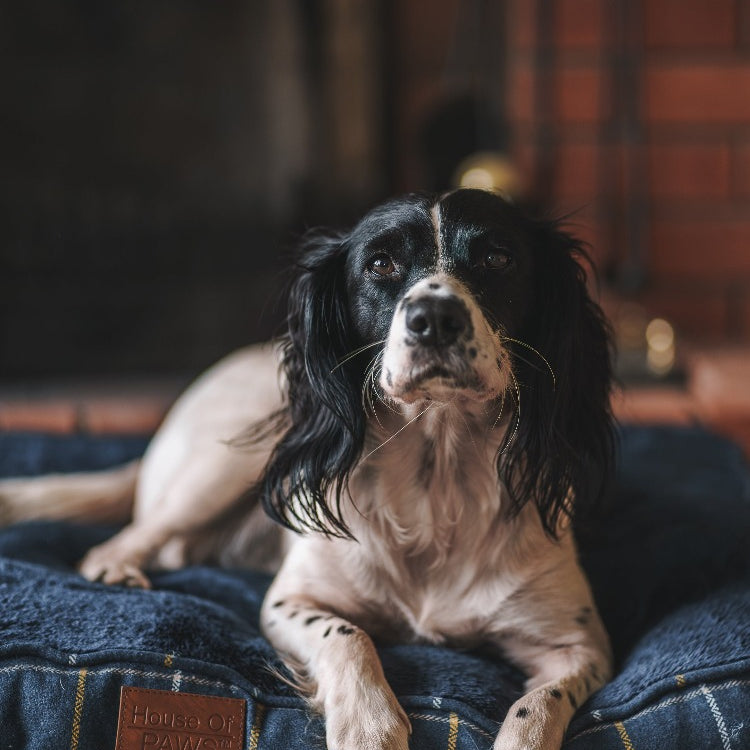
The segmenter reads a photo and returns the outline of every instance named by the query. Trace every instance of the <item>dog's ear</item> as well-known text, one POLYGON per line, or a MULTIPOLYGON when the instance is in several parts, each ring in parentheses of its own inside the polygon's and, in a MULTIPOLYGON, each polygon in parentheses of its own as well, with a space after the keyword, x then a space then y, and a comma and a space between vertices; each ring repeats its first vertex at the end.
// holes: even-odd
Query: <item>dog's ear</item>
POLYGON ((589 296, 583 263, 588 263, 588 256, 579 242, 553 221, 531 222, 535 270, 532 311, 519 339, 537 350, 546 363, 519 344, 515 344, 515 370, 520 392, 520 412, 516 431, 499 460, 501 475, 511 491, 513 505, 518 510, 527 498, 534 498, 546 531, 554 537, 560 521, 574 513, 579 516, 594 508, 605 493, 614 464, 614 427, 610 408, 611 366, 610 331, 601 309, 589 296))
POLYGON ((316 234, 304 238, 289 299, 288 334, 284 342, 282 366, 287 383, 288 403, 286 414, 287 430, 274 449, 261 480, 263 504, 270 516, 284 525, 298 531, 314 530, 337 536, 351 536, 341 516, 341 504, 351 470, 362 451, 365 429, 365 417, 361 404, 361 359, 344 360, 357 347, 352 335, 345 280, 346 237, 316 234), (329 494, 333 499, 333 508, 329 504, 329 494))

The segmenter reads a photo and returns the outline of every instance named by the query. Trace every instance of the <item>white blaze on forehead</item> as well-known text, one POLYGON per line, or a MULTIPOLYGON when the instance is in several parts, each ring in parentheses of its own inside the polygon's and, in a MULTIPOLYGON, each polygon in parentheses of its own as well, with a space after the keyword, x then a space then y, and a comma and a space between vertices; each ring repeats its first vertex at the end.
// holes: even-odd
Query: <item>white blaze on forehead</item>
POLYGON ((433 225, 436 248, 436 270, 446 270, 445 261, 445 256, 442 237, 441 225, 440 202, 433 204, 430 212, 433 225))

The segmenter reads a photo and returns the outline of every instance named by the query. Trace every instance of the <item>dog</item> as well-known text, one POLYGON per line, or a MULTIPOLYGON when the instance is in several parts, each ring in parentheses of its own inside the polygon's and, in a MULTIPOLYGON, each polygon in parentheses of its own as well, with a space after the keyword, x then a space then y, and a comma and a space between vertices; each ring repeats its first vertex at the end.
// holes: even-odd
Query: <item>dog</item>
POLYGON ((526 692, 511 707, 494 743, 495 750, 558 750, 574 711, 611 676, 610 644, 577 558, 571 520, 595 508, 605 492, 613 461, 613 427, 609 403, 611 373, 609 331, 602 313, 587 291, 583 247, 552 219, 536 218, 492 192, 463 189, 438 196, 414 194, 380 204, 347 233, 312 233, 303 241, 290 294, 287 332, 279 344, 250 347, 228 357, 203 375, 174 405, 140 462, 97 474, 46 477, 0 482, 0 507, 5 523, 37 517, 130 522, 120 533, 87 553, 79 571, 92 581, 148 587, 147 569, 173 568, 205 559, 261 567, 277 573, 261 608, 261 627, 313 707, 324 714, 328 750, 407 750, 411 724, 386 681, 372 639, 494 648, 527 674, 526 692))

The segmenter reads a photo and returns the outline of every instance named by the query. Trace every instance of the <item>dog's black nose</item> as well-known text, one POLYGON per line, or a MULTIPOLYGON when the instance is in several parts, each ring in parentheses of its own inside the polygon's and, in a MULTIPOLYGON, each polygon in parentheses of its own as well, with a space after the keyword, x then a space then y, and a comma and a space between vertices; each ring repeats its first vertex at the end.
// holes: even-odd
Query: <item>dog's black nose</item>
POLYGON ((447 346, 454 343, 457 339, 470 325, 470 318, 468 310, 464 303, 455 297, 424 297, 408 305, 405 318, 407 330, 414 335, 420 344, 431 346, 447 346))

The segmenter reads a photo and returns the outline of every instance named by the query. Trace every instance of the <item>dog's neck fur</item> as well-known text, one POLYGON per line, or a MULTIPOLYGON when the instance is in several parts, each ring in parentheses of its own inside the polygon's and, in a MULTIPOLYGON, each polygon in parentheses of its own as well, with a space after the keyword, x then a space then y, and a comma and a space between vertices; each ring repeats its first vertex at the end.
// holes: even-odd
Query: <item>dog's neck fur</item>
POLYGON ((492 417, 485 413, 486 405, 433 404, 427 402, 405 406, 397 413, 382 410, 370 421, 363 459, 352 478, 351 489, 356 508, 372 530, 376 528, 384 543, 403 557, 420 559, 421 565, 439 566, 447 560, 451 551, 477 537, 477 530, 496 527, 501 513, 503 489, 497 477, 496 456, 507 427, 506 422, 493 427, 496 412, 492 417))

